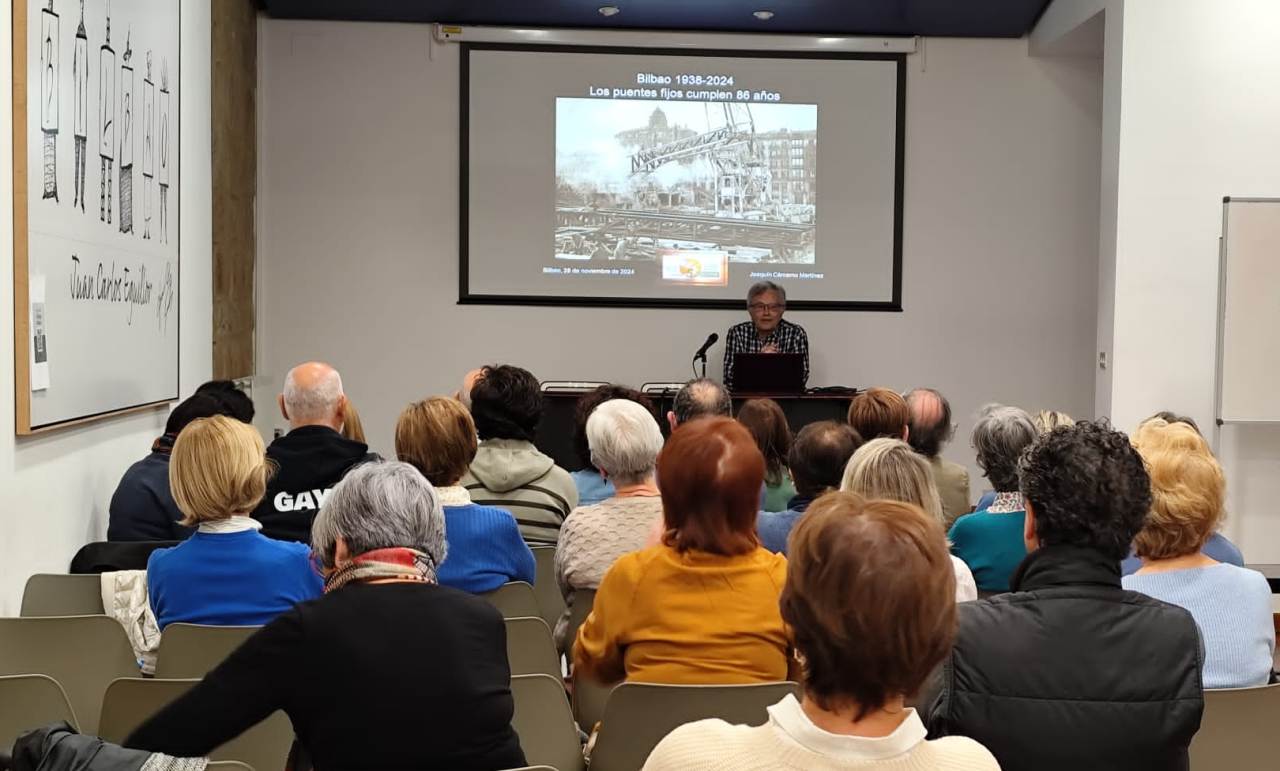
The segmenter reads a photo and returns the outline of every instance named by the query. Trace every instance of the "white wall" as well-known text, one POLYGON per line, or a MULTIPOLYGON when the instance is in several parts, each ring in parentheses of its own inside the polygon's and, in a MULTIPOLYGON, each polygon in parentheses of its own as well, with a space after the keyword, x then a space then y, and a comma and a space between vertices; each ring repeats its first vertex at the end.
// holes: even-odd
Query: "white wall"
MULTIPOLYGON (((1124 3, 1122 85, 1118 126, 1119 155, 1115 283, 1114 364, 1111 413, 1118 426, 1129 427, 1158 408, 1185 412, 1206 427, 1212 425, 1216 336, 1218 243, 1223 195, 1280 197, 1280 147, 1276 142, 1280 116, 1280 5, 1270 0, 1160 0, 1132 1, 1124 3)), ((1231 517, 1226 528, 1251 562, 1280 563, 1280 427, 1224 427, 1220 450, 1228 478, 1231 517)))
MULTIPOLYGON (((0 155, 0 226, 0 348, 0 504, 0 615, 17 615, 24 580, 34 572, 65 572, 72 554, 84 543, 105 537, 108 500, 126 466, 147 453, 151 442, 163 429, 164 410, 107 420, 34 438, 14 438, 13 308, 13 274, 12 163, 11 151, 0 155)), ((187 0, 183 3, 181 66, 181 325, 180 385, 186 394, 211 375, 211 289, 210 46, 210 0, 187 0)), ((8 55, 0 58, 0 143, 12 148, 12 61, 8 55)), ((11 40, 11 10, 0 13, 0 39, 11 40)))
MULTIPOLYGON (((338 365, 376 449, 389 452, 393 422, 403 404, 428 394, 453 392, 464 370, 483 362, 509 361, 529 367, 540 379, 685 380, 692 351, 710 330, 723 330, 746 314, 720 311, 457 306, 458 195, 458 50, 432 44, 425 26, 266 20, 261 26, 259 235, 259 413, 264 431, 281 424, 271 401, 288 366, 314 356, 338 365)), ((950 395, 965 438, 975 409, 989 400, 1093 414, 1101 84, 1098 61, 1031 59, 1024 41, 929 39, 925 56, 909 60, 906 159, 903 313, 796 312, 788 317, 807 326, 813 351, 813 384, 936 386, 950 395)), ((948 454, 972 465, 967 439, 960 438, 948 454)))

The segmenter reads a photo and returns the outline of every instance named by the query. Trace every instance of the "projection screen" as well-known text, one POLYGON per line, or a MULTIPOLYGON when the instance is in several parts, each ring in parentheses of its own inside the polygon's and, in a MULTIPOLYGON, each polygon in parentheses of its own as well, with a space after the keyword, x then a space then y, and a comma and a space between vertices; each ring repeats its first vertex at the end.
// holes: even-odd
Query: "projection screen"
POLYGON ((461 50, 460 303, 741 307, 748 286, 762 279, 784 284, 791 307, 867 310, 900 310, 905 58, 899 54, 822 54, 469 44, 461 50))

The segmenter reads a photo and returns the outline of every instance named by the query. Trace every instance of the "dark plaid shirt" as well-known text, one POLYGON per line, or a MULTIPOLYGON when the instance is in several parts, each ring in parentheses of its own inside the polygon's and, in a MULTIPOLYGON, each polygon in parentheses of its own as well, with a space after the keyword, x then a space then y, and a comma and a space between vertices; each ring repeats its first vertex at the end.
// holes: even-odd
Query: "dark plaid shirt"
POLYGON ((733 390, 733 377, 734 355, 740 353, 760 353, 766 345, 773 344, 779 353, 796 353, 803 354, 803 377, 806 384, 809 376, 809 350, 806 332, 802 326, 781 319, 778 325, 768 337, 760 339, 751 320, 734 325, 728 330, 725 348, 724 369, 724 384, 728 389, 733 390))

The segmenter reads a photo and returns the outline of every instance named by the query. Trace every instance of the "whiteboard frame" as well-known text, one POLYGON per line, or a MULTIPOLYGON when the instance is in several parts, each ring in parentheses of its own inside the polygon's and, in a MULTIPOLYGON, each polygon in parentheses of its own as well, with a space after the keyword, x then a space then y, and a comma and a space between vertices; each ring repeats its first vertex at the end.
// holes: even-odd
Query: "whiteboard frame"
MULTIPOLYGON (((18 436, 42 434, 124 415, 165 409, 179 397, 181 370, 181 189, 177 191, 177 209, 175 221, 175 234, 178 242, 177 273, 177 373, 172 396, 142 404, 128 405, 93 414, 76 416, 45 424, 32 425, 30 375, 30 316, 28 187, 29 181, 27 133, 28 84, 27 69, 28 0, 11 0, 12 95, 13 241, 15 432, 18 436)), ((177 108, 178 164, 181 169, 181 91, 177 108)), ((179 0, 178 80, 181 76, 181 30, 182 8, 179 0)))
POLYGON ((1280 425, 1280 420, 1255 420, 1223 419, 1222 414, 1225 321, 1227 281, 1228 226, 1229 206, 1234 203, 1268 203, 1280 205, 1280 197, 1248 197, 1224 196, 1222 204, 1222 222, 1219 246, 1216 354, 1214 388, 1214 445, 1216 450, 1219 444, 1221 427, 1225 425, 1280 425))

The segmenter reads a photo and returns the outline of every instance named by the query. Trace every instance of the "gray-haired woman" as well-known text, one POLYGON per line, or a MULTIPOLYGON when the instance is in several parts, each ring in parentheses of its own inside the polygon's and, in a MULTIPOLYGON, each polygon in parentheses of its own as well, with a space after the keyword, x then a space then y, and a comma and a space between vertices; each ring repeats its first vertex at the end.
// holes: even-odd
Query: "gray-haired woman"
POLYGON ((591 412, 586 424, 586 433, 592 464, 614 486, 615 494, 599 503, 576 508, 562 525, 555 560, 556 578, 568 608, 556 625, 555 636, 559 648, 565 652, 572 643, 568 622, 578 590, 597 590, 606 571, 622 554, 643 549, 656 522, 661 522, 663 514, 661 497, 654 478, 657 457, 663 446, 663 439, 655 416, 641 404, 625 399, 612 399, 599 405, 591 412))
POLYGON ((1025 517, 1025 504, 1019 485, 1017 469, 1020 456, 1038 437, 1039 431, 1028 413, 1016 407, 994 404, 984 407, 973 430, 972 439, 979 465, 995 490, 995 497, 986 508, 961 517, 953 524, 948 534, 953 553, 970 566, 980 593, 1008 592, 1010 577, 1026 555, 1023 533, 1025 517))
POLYGON ((496 610, 479 598, 436 584, 436 570, 445 557, 444 516, 434 488, 416 469, 406 463, 390 461, 357 466, 331 491, 313 525, 313 551, 326 577, 324 597, 296 606, 256 633, 205 679, 138 729, 126 741, 127 746, 181 756, 203 756, 279 709, 289 714, 299 746, 316 768, 369 769, 412 768, 502 769, 526 765, 512 722, 513 708, 503 620, 496 610))

